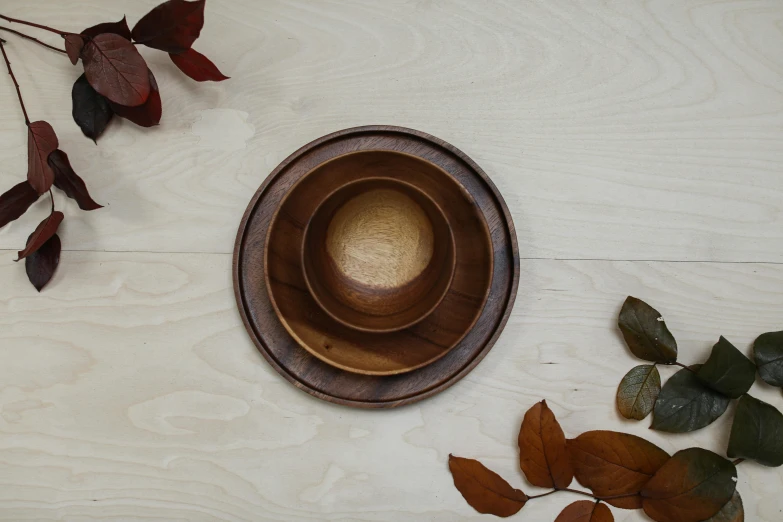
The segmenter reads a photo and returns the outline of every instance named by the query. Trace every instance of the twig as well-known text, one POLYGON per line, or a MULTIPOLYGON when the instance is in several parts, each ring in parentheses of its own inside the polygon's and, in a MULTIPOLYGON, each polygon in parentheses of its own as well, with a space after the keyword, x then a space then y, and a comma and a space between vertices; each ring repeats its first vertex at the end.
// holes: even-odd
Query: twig
POLYGON ((13 29, 2 26, 0 26, 0 30, 9 32, 21 37, 35 42, 43 46, 58 52, 65 54, 67 54, 65 50, 56 47, 46 43, 33 37, 13 29))
POLYGON ((55 206, 52 189, 50 187, 49 192, 48 190, 51 200, 51 214, 53 214, 55 210, 55 206))
POLYGON ((8 72, 11 77, 16 89, 21 108, 24 115, 26 125, 29 126, 30 122, 22 97, 19 85, 13 72, 11 66, 10 62, 6 53, 4 45, 5 41, 0 40, 0 51, 2 51, 2 54, 7 66, 8 72))
POLYGON ((537 495, 529 496, 528 499, 535 499, 544 497, 561 491, 568 492, 585 496, 595 499, 597 501, 603 501, 621 498, 636 496, 638 494, 625 494, 612 496, 600 497, 594 495, 588 492, 567 488, 563 488, 561 489, 555 489, 545 493, 537 495))
POLYGON ((741 463, 745 461, 745 459, 743 458, 739 458, 735 460, 734 459, 733 463, 735 466, 740 464, 741 463))
POLYGON ((49 31, 64 37, 68 33, 50 27, 35 23, 9 17, 4 15, 0 15, 0 18, 13 23, 17 23, 30 26, 49 31))

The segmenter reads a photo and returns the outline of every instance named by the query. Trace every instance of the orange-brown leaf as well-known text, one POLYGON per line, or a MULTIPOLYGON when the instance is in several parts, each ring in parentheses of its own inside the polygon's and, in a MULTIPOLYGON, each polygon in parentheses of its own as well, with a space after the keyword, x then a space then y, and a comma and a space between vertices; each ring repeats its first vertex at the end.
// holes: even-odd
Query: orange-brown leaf
POLYGON ((586 500, 584 501, 577 501, 571 504, 564 509, 554 522, 613 522, 614 519, 610 509, 604 504, 586 500))
POLYGON ((452 474, 455 486, 470 505, 480 513, 494 515, 500 517, 508 517, 520 511, 529 498, 521 491, 513 488, 502 478, 475 460, 457 457, 449 455, 449 468, 452 474))
POLYGON ((564 433, 551 410, 547 406, 546 401, 542 401, 534 406, 525 414, 518 438, 518 442, 520 453, 520 466, 526 477, 531 484, 539 487, 560 489, 567 488, 572 481, 574 475, 568 452, 564 433))

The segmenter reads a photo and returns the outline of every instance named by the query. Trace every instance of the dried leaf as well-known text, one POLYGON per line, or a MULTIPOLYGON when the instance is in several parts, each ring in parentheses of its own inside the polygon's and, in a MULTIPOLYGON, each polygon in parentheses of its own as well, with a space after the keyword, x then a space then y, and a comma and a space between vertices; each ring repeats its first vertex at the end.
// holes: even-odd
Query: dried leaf
POLYGON ((586 500, 574 502, 565 508, 556 519, 555 522, 613 522, 614 518, 609 508, 604 504, 586 500))
POLYGON ((16 185, 0 196, 0 228, 22 216, 39 197, 39 195, 26 180, 16 185))
POLYGON ((146 102, 150 92, 148 69, 146 63, 137 50, 129 41, 116 34, 104 33, 96 36, 85 45, 82 53, 82 57, 86 78, 96 91, 113 102, 129 107, 141 105, 146 102))
POLYGON ((131 31, 128 25, 125 16, 124 18, 117 22, 110 22, 98 24, 82 31, 81 34, 88 37, 93 38, 100 34, 111 33, 119 35, 128 40, 131 40, 131 31))
POLYGON ((172 61, 181 71, 194 80, 201 82, 206 81, 222 81, 230 78, 221 73, 215 65, 205 56, 191 48, 184 52, 179 54, 169 54, 172 61))
POLYGON ((617 403, 618 409, 623 417, 630 419, 641 420, 648 416, 652 411, 656 400, 661 389, 661 381, 660 374, 655 365, 640 365, 629 371, 622 380, 617 390, 617 403))
POLYGON ((773 406, 745 394, 739 401, 731 430, 727 454, 731 458, 747 458, 752 459, 766 466, 777 467, 783 465, 783 415, 773 406))
POLYGON ((606 500, 616 507, 627 509, 639 509, 643 506, 638 494, 651 477, 669 460, 670 456, 660 448, 644 439, 630 434, 608 431, 589 431, 567 442, 576 478, 582 485, 590 489, 596 496, 605 497, 624 495, 635 495, 635 496, 606 500))
POLYGON ((111 103, 111 107, 114 113, 142 127, 151 127, 159 124, 162 114, 162 103, 157 83, 150 69, 149 72, 150 94, 146 102, 142 105, 134 107, 127 107, 113 103, 111 103))
POLYGON ((727 340, 722 335, 718 342, 714 345, 710 357, 699 370, 696 375, 701 381, 714 390, 731 398, 738 398, 747 392, 753 384, 755 380, 756 367, 751 361, 727 340))
POLYGON ((81 209, 87 211, 103 208, 93 200, 90 195, 83 180, 76 174, 70 164, 68 157, 66 153, 58 149, 51 153, 48 160, 50 166, 55 173, 54 186, 61 190, 69 197, 75 200, 81 209))
POLYGON ((84 38, 80 35, 74 34, 68 34, 64 36, 65 42, 65 50, 71 62, 75 65, 78 61, 81 51, 85 44, 84 38))
POLYGON ((56 233, 58 228, 64 217, 63 212, 55 211, 41 222, 33 233, 29 238, 25 249, 18 252, 18 257, 16 261, 20 261, 38 250, 56 233))
POLYGON ((653 416, 652 429, 675 433, 690 432, 704 427, 712 423, 725 412, 730 402, 728 397, 705 386, 695 375, 703 365, 694 365, 689 369, 682 369, 669 379, 663 387, 655 404, 653 416))
POLYGON ((630 296, 626 299, 619 316, 619 327, 628 346, 636 357, 653 362, 666 363, 676 362, 677 356, 677 344, 658 311, 639 299, 630 296))
POLYGON ((735 466, 729 461, 712 452, 699 448, 690 448, 677 453, 659 469, 641 491, 645 513, 657 522, 701 522, 717 514, 732 497, 735 491, 737 476, 735 466))
POLYGON ((110 102, 93 88, 86 79, 86 75, 82 74, 75 82, 72 91, 72 96, 73 108, 72 113, 74 120, 81 129, 84 135, 95 141, 100 137, 108 125, 112 118, 114 113, 110 106, 110 102))
POLYGON ((754 357, 760 377, 767 383, 773 386, 783 387, 783 331, 765 333, 758 337, 754 343, 754 357))
POLYGON ((531 484, 540 487, 562 489, 568 487, 573 478, 573 470, 569 458, 565 436, 554 415, 548 407, 545 400, 534 406, 525 414, 518 438, 518 442, 520 453, 520 466, 526 477, 531 484))
POLYGON ((744 507, 739 493, 736 490, 731 500, 724 505, 718 513, 704 522, 744 522, 744 507))
MULTIPOLYGON (((39 249, 28 256, 25 260, 25 266, 28 279, 39 292, 46 286, 53 276, 59 264, 61 249, 61 242, 58 235, 54 234, 51 238, 44 243, 39 249)), ((30 238, 27 239, 29 244, 30 238)))
POLYGON ((50 153, 58 148, 59 143, 56 135, 50 124, 44 121, 37 121, 29 124, 28 129, 28 181, 33 188, 41 195, 50 189, 54 179, 54 174, 48 165, 47 160, 50 153))
POLYGON ((494 515, 500 517, 508 517, 520 511, 529 498, 522 491, 513 488, 502 478, 475 460, 462 458, 449 455, 449 468, 452 474, 455 486, 470 505, 480 513, 494 515))
POLYGON ((183 0, 170 0, 157 6, 139 20, 132 31, 132 37, 137 42, 153 48, 176 54, 187 51, 198 37, 204 23, 204 12, 205 0, 190 2, 183 0))

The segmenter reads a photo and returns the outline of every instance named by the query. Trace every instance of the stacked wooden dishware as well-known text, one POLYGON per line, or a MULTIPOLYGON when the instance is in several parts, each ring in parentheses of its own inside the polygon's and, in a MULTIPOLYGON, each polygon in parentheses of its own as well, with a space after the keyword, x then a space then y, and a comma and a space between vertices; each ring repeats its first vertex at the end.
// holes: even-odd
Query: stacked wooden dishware
POLYGON ((518 251, 513 224, 503 199, 483 171, 463 153, 443 141, 420 132, 397 127, 373 126, 344 130, 316 140, 289 156, 266 180, 252 200, 240 225, 234 255, 234 282, 238 306, 248 332, 261 353, 277 371, 296 386, 320 398, 345 405, 373 408, 392 407, 421 400, 446 388, 468 373, 488 353, 508 319, 519 281, 518 251))

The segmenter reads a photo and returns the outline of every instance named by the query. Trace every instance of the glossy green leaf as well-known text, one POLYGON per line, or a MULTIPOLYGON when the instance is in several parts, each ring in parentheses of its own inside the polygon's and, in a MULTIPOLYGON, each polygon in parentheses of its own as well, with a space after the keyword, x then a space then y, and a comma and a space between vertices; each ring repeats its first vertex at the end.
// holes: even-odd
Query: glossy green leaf
POLYGON ((758 337, 754 343, 754 356, 759 374, 764 381, 771 385, 779 387, 783 387, 783 331, 765 333, 758 337))
POLYGON ((746 395, 740 399, 731 430, 727 455, 731 458, 746 458, 755 460, 763 465, 775 467, 783 465, 783 415, 773 406, 750 396, 746 395))
POLYGON ((755 381, 756 367, 751 361, 726 339, 722 335, 718 342, 714 345, 710 357, 698 371, 697 376, 701 381, 714 390, 732 398, 738 398, 747 392, 755 381))
POLYGON ((648 416, 652 411, 656 400, 661 389, 661 381, 660 374, 655 365, 640 365, 629 371, 622 380, 617 391, 617 403, 618 409, 623 417, 630 419, 641 420, 648 416))
POLYGON ((704 522, 744 522, 744 507, 739 493, 736 490, 730 501, 715 515, 704 522))
POLYGON ((704 385, 696 376, 702 365, 695 365, 688 369, 680 370, 665 383, 659 395, 654 408, 652 428, 656 430, 677 433, 690 432, 704 427, 710 424, 722 415, 728 407, 730 399, 704 385))
POLYGON ((618 325, 629 348, 636 357, 647 361, 663 363, 671 363, 677 361, 677 345, 675 339, 666 326, 660 313, 645 302, 633 297, 629 296, 624 303, 619 316, 618 325))

